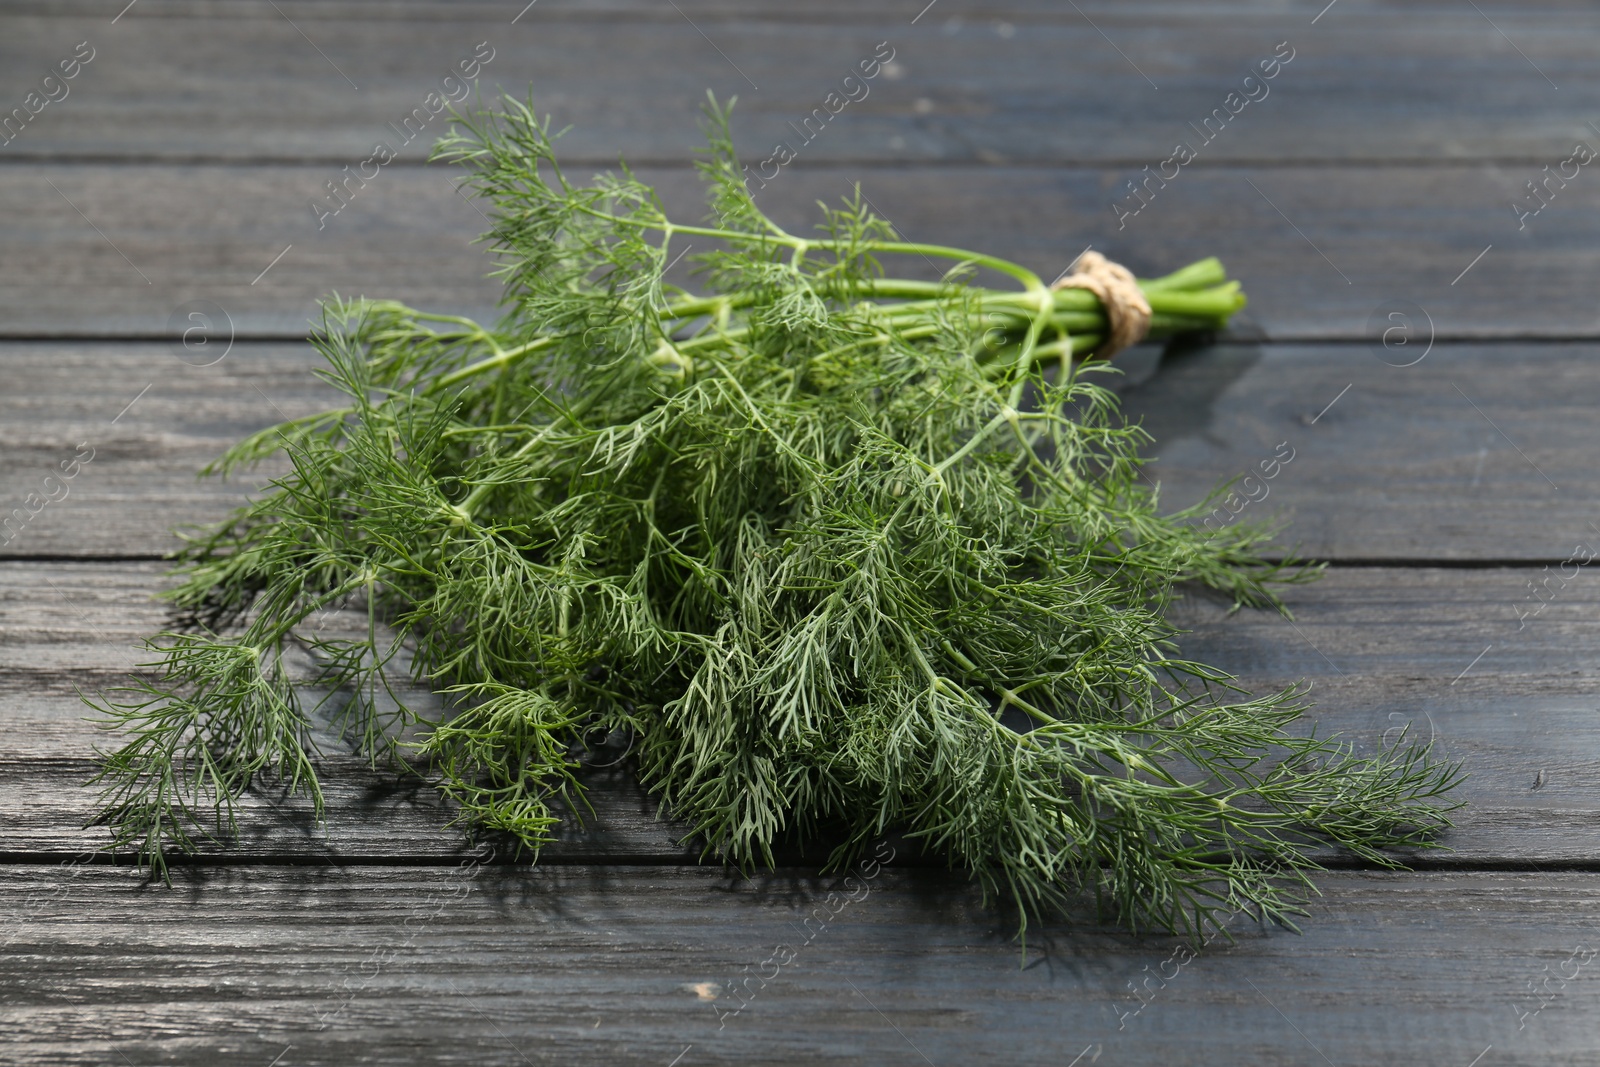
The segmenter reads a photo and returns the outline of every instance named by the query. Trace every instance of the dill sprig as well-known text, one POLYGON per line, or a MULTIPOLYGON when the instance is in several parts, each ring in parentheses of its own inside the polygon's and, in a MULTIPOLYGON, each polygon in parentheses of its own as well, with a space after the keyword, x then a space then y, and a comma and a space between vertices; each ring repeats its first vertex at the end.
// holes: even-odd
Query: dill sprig
MULTIPOLYGON (((236 802, 254 783, 277 782, 321 805, 314 734, 330 700, 349 744, 375 761, 392 755, 433 780, 471 826, 510 833, 535 850, 582 807, 584 758, 623 737, 638 778, 720 859, 743 868, 770 864, 781 841, 826 842, 839 866, 884 832, 902 832, 1032 917, 1092 899, 1127 926, 1191 932, 1246 907, 1264 921, 1292 922, 1320 850, 1334 844, 1372 863, 1393 864, 1386 848, 1429 845, 1459 771, 1411 745, 1359 756, 1351 745, 1294 729, 1305 705, 1297 688, 1251 699, 1224 672, 1179 658, 1165 610, 1184 584, 1214 589, 1240 605, 1283 607, 1271 585, 1312 579, 1318 568, 1263 560, 1273 530, 1243 523, 1212 534, 1198 525, 1212 503, 1163 515, 1138 454, 1149 436, 1121 418, 1102 362, 1080 360, 1106 329, 1098 299, 1084 290, 1051 291, 1034 271, 982 253, 903 241, 856 196, 823 211, 816 234, 791 235, 757 207, 742 181, 723 107, 711 100, 701 160, 713 214, 704 226, 671 222, 655 192, 625 169, 577 185, 559 168, 547 122, 513 99, 499 112, 460 116, 433 156, 461 165, 486 205, 508 314, 493 327, 379 300, 329 301, 314 340, 343 406, 253 434, 208 468, 222 475, 282 451, 292 468, 227 522, 187 542, 171 599, 191 625, 154 638, 148 673, 95 706, 132 740, 103 757, 103 819, 158 872, 168 851, 236 831, 236 802), (694 238, 703 293, 671 287, 662 277, 683 238, 694 238), (446 713, 424 712, 389 685, 404 668, 446 698, 446 713), (940 283, 893 278, 883 266, 908 255, 948 262, 940 283), (331 634, 311 621, 352 602, 368 616, 364 632, 331 634), (316 667, 298 682, 288 662, 297 649, 316 667)), ((1213 258, 1144 284, 1157 334, 1220 328, 1245 299, 1213 258)))

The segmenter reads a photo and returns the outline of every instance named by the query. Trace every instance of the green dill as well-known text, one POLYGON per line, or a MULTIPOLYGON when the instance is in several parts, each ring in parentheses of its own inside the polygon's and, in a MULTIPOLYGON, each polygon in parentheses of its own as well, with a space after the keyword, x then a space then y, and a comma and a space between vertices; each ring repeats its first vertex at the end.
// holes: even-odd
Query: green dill
MULTIPOLYGON (((1360 756, 1352 745, 1298 729, 1300 689, 1251 698, 1223 672, 1179 657, 1166 609, 1184 587, 1212 589, 1239 605, 1283 607, 1272 585, 1312 579, 1318 568, 1265 560, 1274 531, 1245 523, 1212 534, 1197 525, 1213 502, 1164 515, 1139 458, 1149 436, 1121 418, 1103 361, 1083 360, 1106 329, 1097 297, 1081 289, 1054 291, 1026 267, 976 252, 903 241, 856 196, 823 212, 815 234, 791 235, 758 208, 743 183, 722 107, 711 101, 700 163, 713 211, 705 226, 671 222, 653 190, 624 169, 576 185, 559 167, 547 123, 517 101, 458 118, 433 155, 461 166, 487 207, 507 314, 493 327, 379 300, 329 301, 314 341, 344 405, 251 435, 209 468, 222 475, 283 452, 292 466, 225 524, 187 541, 170 598, 191 624, 153 638, 146 672, 95 705, 126 743, 104 755, 102 819, 158 873, 169 854, 237 831, 237 802, 254 783, 278 783, 322 806, 313 733, 332 707, 351 747, 432 779, 472 828, 509 833, 535 851, 583 810, 584 760, 619 737, 640 780, 719 859, 742 869, 771 864, 782 842, 826 843, 840 867, 885 832, 902 832, 1029 918, 1092 901, 1129 928, 1188 931, 1245 907, 1263 921, 1290 922, 1328 845, 1382 865, 1391 846, 1427 846, 1445 820, 1458 769, 1409 744, 1360 756), (445 697, 447 713, 422 712, 390 680, 408 672, 445 697), (912 255, 948 264, 942 282, 895 279, 885 267, 912 255), (702 292, 671 287, 662 276, 690 238, 702 292), (367 612, 361 633, 325 633, 313 620, 350 602, 367 612), (308 686, 296 654, 316 664, 308 686)), ((1245 300, 1214 259, 1145 283, 1155 335, 1220 329, 1245 300)))

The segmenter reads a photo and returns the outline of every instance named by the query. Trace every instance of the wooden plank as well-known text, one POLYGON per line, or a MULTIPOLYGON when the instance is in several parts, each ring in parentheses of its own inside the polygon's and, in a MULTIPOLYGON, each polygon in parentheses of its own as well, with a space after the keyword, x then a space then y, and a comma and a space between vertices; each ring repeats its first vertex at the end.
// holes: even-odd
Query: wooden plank
POLYGON ((11 917, 0 991, 9 1013, 8 1061, 15 1064, 143 1064, 417 1062, 685 1065, 714 1063, 1069 1064, 1278 1065, 1292 1063, 1592 1064, 1600 1054, 1600 986, 1592 974, 1600 920, 1594 874, 1328 874, 1303 936, 1242 928, 1235 945, 1219 940, 1190 956, 1164 938, 1138 941, 1084 927, 1033 933, 1030 966, 969 888, 948 875, 883 869, 869 882, 821 882, 784 871, 744 884, 704 871, 629 868, 292 870, 252 868, 183 873, 174 888, 139 891, 130 873, 101 867, 17 867, 0 890, 11 917), (731 985, 749 977, 746 1005, 737 1015, 731 985))
MULTIPOLYGON (((1292 590, 1293 623, 1267 613, 1226 614, 1224 607, 1199 598, 1179 606, 1178 621, 1195 632, 1183 641, 1183 652, 1239 675, 1246 686, 1259 693, 1305 680, 1313 684, 1313 721, 1370 752, 1410 723, 1415 736, 1436 738, 1444 755, 1462 761, 1470 776, 1458 795, 1469 804, 1444 842, 1454 851, 1417 857, 1429 866, 1524 862, 1589 865, 1600 850, 1600 810, 1590 787, 1600 769, 1600 730, 1592 704, 1600 660, 1600 587, 1580 576, 1519 632, 1513 608, 1525 594, 1528 569, 1337 568, 1318 584, 1292 590)), ((104 841, 104 831, 79 829, 93 813, 93 794, 81 785, 92 774, 93 745, 108 743, 88 722, 76 692, 115 685, 140 659, 135 643, 163 626, 156 564, 0 563, 0 717, 7 733, 0 799, 10 858, 70 855, 104 841)), ((312 831, 304 802, 266 798, 253 805, 246 837, 235 848, 207 853, 230 861, 457 857, 464 846, 429 787, 366 770, 334 739, 324 736, 330 809, 326 837, 312 831)), ((596 781, 597 822, 549 852, 562 862, 596 858, 681 862, 683 828, 655 822, 653 806, 619 776, 596 781)))
POLYGON ((158 556, 177 548, 174 525, 220 520, 243 501, 245 493, 285 468, 272 462, 236 481, 198 480, 197 471, 249 430, 334 405, 338 395, 311 375, 321 358, 306 344, 238 344, 214 365, 200 366, 225 350, 220 346, 192 352, 177 343, 47 343, 6 346, 0 357, 8 387, 0 399, 0 552, 10 556, 85 554, 93 556, 158 556), (70 479, 60 477, 84 456, 70 479))
POLYGON ((1435 741, 1441 756, 1459 761, 1469 777, 1457 792, 1466 805, 1444 842, 1453 853, 1421 857, 1424 862, 1466 866, 1518 857, 1541 863, 1561 855, 1563 862, 1587 864, 1600 823, 1591 785, 1600 769, 1600 732, 1593 723, 1594 657, 1585 650, 1600 646, 1600 589, 1585 570, 1534 595, 1529 584, 1545 574, 1531 568, 1333 568, 1321 581, 1288 594, 1293 620, 1254 610, 1228 614, 1229 604, 1198 596, 1177 604, 1173 621, 1193 631, 1179 642, 1183 654, 1230 671, 1251 691, 1263 692, 1307 682, 1315 706, 1308 716, 1320 729, 1352 738, 1363 752, 1402 736, 1435 741))
MULTIPOLYGON (((851 13, 889 20, 902 17, 908 22, 924 10, 901 0, 822 0, 802 6, 775 0, 675 0, 685 12, 724 20, 808 22, 831 22, 851 13)), ((505 6, 497 0, 275 0, 285 12, 298 18, 344 20, 366 13, 375 17, 453 21, 509 22, 505 6)), ((1113 25, 1158 22, 1162 24, 1200 25, 1223 16, 1244 19, 1283 19, 1282 7, 1259 0, 1081 0, 1078 11, 1113 25)), ((541 0, 538 10, 548 18, 560 20, 600 20, 613 18, 668 21, 670 16, 649 0, 541 0)), ((1081 14, 1050 0, 1007 0, 1002 6, 989 0, 939 0, 938 15, 958 14, 964 23, 975 16, 1000 15, 1058 22, 1082 21, 1081 14)), ((267 0, 140 0, 145 17, 261 18, 272 8, 267 0)), ((1491 0, 1478 6, 1491 15, 1519 12, 1541 17, 1592 12, 1587 0, 1491 0)), ((105 14, 95 0, 13 0, 7 11, 15 15, 91 17, 105 14)), ((1360 12, 1363 17, 1409 11, 1425 14, 1455 10, 1449 0, 1417 0, 1412 4, 1389 0, 1340 0, 1340 10, 1360 12)))
MULTIPOLYGON (((1388 367, 1363 345, 1224 345, 1161 359, 1152 348, 1118 358, 1128 375, 1107 380, 1123 392, 1126 412, 1154 434, 1152 477, 1159 479, 1167 506, 1192 504, 1214 486, 1270 462, 1285 442, 1294 456, 1240 513, 1240 519, 1287 519, 1285 541, 1316 557, 1340 560, 1480 560, 1560 562, 1580 540, 1595 544, 1600 520, 1588 503, 1600 494, 1589 413, 1600 403, 1594 344, 1441 344, 1415 367, 1388 367)), ((213 367, 193 366, 179 358, 182 347, 162 343, 0 342, 0 364, 10 386, 0 397, 0 519, 0 554, 10 557, 157 556, 174 548, 173 525, 218 520, 278 466, 228 482, 195 479, 196 471, 249 431, 337 404, 337 394, 311 375, 319 358, 308 345, 240 342, 213 367), (81 442, 96 450, 59 502, 27 504, 51 470, 73 459, 81 442)))
MULTIPOLYGON (((10 810, 0 858, 75 853, 101 845, 107 831, 83 827, 95 816, 97 790, 84 787, 97 768, 94 750, 114 744, 115 737, 98 729, 80 695, 119 686, 144 658, 141 641, 169 625, 164 607, 156 599, 163 567, 156 563, 88 565, 0 565, 0 695, 0 722, 7 742, 0 763, 0 795, 8 796, 10 810)), ((448 825, 453 816, 430 786, 387 769, 373 770, 329 729, 318 731, 330 819, 318 828, 307 803, 265 790, 247 800, 238 847, 224 850, 226 857, 328 862, 340 857, 461 856, 470 848, 461 831, 448 825)), ((693 854, 679 843, 686 829, 655 819, 656 807, 625 774, 597 770, 588 773, 594 811, 569 822, 545 856, 548 861, 688 861, 693 854)), ((424 690, 411 690, 420 707, 438 706, 424 690)), ((338 615, 324 624, 338 628, 338 615)))
MULTIPOLYGON (((787 174, 759 194, 762 205, 795 233, 811 230, 819 197, 836 203, 859 181, 867 198, 909 238, 1004 255, 1053 278, 1089 243, 1145 276, 1160 274, 1210 254, 1221 257, 1252 299, 1235 326, 1235 336, 1280 339, 1365 339, 1381 332, 1376 314, 1398 299, 1425 307, 1439 338, 1564 338, 1600 336, 1600 314, 1585 283, 1600 266, 1600 184, 1572 185, 1520 234, 1508 205, 1527 168, 1464 164, 1447 167, 1220 167, 1183 175, 1120 229, 1110 206, 1121 178, 1115 169, 814 167, 787 174)), ((303 336, 318 299, 332 293, 394 298, 431 309, 491 318, 499 289, 483 277, 491 261, 471 240, 486 226, 480 213, 452 190, 448 169, 396 169, 382 173, 320 232, 309 204, 330 174, 326 166, 19 165, 0 189, 0 244, 12 252, 0 266, 0 336, 176 337, 193 300, 221 305, 238 336, 303 336)), ((705 215, 698 179, 683 169, 645 169, 639 175, 659 187, 671 213, 691 221, 705 215)), ((949 266, 911 257, 893 269, 909 276, 934 277, 949 266)))
POLYGON ((744 99, 739 131, 763 149, 794 137, 792 130, 880 40, 892 43, 898 64, 803 153, 806 163, 978 161, 1157 164, 1242 82, 1248 64, 1287 39, 1295 55, 1257 106, 1244 105, 1233 131, 1203 148, 1201 165, 1248 161, 1517 159, 1540 166, 1583 137, 1600 101, 1600 81, 1590 62, 1600 26, 1592 11, 1563 4, 1501 6, 1490 15, 1459 4, 1391 6, 1346 2, 1312 26, 1312 14, 1261 4, 1159 5, 942 4, 918 18, 921 4, 740 5, 540 4, 512 24, 505 4, 162 3, 146 0, 112 26, 102 4, 26 8, 8 15, 0 55, 19 103, 29 83, 81 40, 92 41, 97 55, 65 100, 48 106, 2 154, 10 159, 319 160, 334 167, 356 162, 480 40, 495 50, 482 76, 485 90, 532 91, 560 125, 574 124, 567 150, 578 160, 610 164, 621 152, 638 162, 682 160, 695 141, 689 117, 708 88, 744 99))
POLYGON ((0 226, 4 246, 17 253, 0 266, 6 297, 0 300, 0 323, 8 336, 158 337, 176 343, 190 324, 189 314, 209 301, 218 334, 304 337, 325 297, 380 297, 493 320, 500 287, 483 278, 493 263, 471 240, 488 226, 478 210, 453 191, 446 168, 382 173, 321 233, 309 205, 330 173, 327 167, 22 166, 13 169, 0 197, 0 208, 12 213, 0 226))
POLYGON ((1408 346, 1229 346, 1172 355, 1123 387, 1126 415, 1142 420, 1157 440, 1149 451, 1161 458, 1151 471, 1170 506, 1194 504, 1221 482, 1253 472, 1258 476, 1217 515, 1223 521, 1237 508, 1239 521, 1278 517, 1288 522, 1284 540, 1313 557, 1348 560, 1566 560, 1579 542, 1600 546, 1592 412, 1600 397, 1594 350, 1584 345, 1437 345, 1423 359, 1425 337, 1408 346), (1261 479, 1263 462, 1277 477, 1261 479), (1275 455, 1293 459, 1275 468, 1275 455), (1416 358, 1414 366, 1391 366, 1416 358))
MULTIPOLYGON (((172 869, 189 864, 275 863, 296 866, 344 863, 454 862, 474 855, 479 846, 452 822, 454 814, 428 784, 380 769, 373 772, 364 761, 339 751, 335 741, 324 737, 326 756, 318 761, 329 817, 319 826, 308 803, 266 789, 246 798, 239 807, 240 833, 231 842, 205 845, 196 856, 171 855, 172 869)), ((568 817, 551 842, 536 855, 496 836, 488 842, 504 859, 548 864, 611 863, 697 865, 700 851, 681 824, 656 818, 656 805, 630 778, 618 772, 584 774, 590 808, 580 812, 581 824, 568 817)), ((96 789, 85 786, 99 767, 92 759, 47 755, 0 760, 6 784, 0 791, 8 823, 0 864, 68 861, 106 847, 107 829, 85 825, 97 816, 96 789)), ((89 712, 82 704, 64 703, 47 711, 61 718, 89 712)), ((816 868, 826 862, 826 850, 808 858, 816 868)), ((16 728, 7 708, 7 734, 16 728)), ((132 864, 131 853, 120 858, 132 864)))

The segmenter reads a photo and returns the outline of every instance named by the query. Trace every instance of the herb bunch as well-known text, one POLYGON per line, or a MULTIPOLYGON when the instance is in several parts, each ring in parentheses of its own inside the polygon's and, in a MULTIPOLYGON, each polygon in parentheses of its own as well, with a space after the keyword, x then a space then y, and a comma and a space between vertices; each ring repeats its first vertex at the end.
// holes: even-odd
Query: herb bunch
MULTIPOLYGON (((1016 906, 1023 920, 1092 898, 1129 927, 1197 932, 1214 916, 1247 907, 1264 920, 1291 921, 1319 848, 1332 844, 1379 864, 1390 846, 1425 846, 1445 821, 1456 770, 1412 746, 1358 756, 1349 745, 1291 729, 1304 708, 1298 689, 1250 699, 1222 671, 1178 658, 1165 610, 1184 582, 1213 589, 1241 605, 1282 606, 1270 585, 1313 578, 1316 569, 1261 558, 1273 531, 1247 524, 1208 534, 1195 523, 1212 503, 1163 516, 1140 468, 1145 432, 1124 422, 1090 352, 1107 326, 1095 295, 1050 288, 1028 268, 980 253, 902 241, 856 197, 823 211, 818 234, 794 236, 758 209, 741 179, 723 108, 711 101, 701 161, 714 221, 698 227, 672 223, 653 190, 625 170, 575 185, 558 166, 548 124, 517 101, 458 119, 433 155, 463 166, 488 207, 507 315, 494 327, 376 300, 330 301, 314 341, 345 404, 249 436, 209 469, 222 475, 284 451, 293 467, 228 522, 186 543, 171 600, 194 624, 154 638, 147 672, 95 705, 129 739, 103 758, 103 819, 158 872, 167 854, 237 830, 235 803, 255 782, 284 784, 322 808, 312 731, 331 693, 349 742, 374 760, 393 755, 435 782, 470 826, 511 834, 535 850, 582 809, 584 754, 624 736, 638 777, 720 859, 743 868, 770 864, 781 841, 829 842, 838 866, 883 832, 901 831, 1016 906), (369 614, 365 635, 326 636, 308 620, 354 596, 369 614), (716 247, 696 255, 704 293, 670 287, 662 278, 685 237, 716 247), (403 667, 448 698, 447 714, 427 715, 390 686, 403 667), (882 264, 910 254, 949 262, 942 282, 893 279, 882 264), (289 666, 296 647, 319 665, 312 689, 289 666)), ((1157 334, 1218 329, 1245 300, 1214 259, 1144 284, 1157 334)))

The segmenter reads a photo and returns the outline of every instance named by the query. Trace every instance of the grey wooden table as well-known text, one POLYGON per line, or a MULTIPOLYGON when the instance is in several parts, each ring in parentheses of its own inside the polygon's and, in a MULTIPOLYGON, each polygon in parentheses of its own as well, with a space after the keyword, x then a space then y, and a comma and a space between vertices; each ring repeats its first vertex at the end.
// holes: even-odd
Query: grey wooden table
POLYGON ((1571 559, 1599 547, 1600 181, 1576 147, 1600 146, 1600 11, 1582 2, 1215 2, 551 0, 476 3, 39 0, 0 4, 0 277, 0 763, 0 1062, 23 1064, 604 1063, 1171 1064, 1596 1064, 1600 1057, 1600 582, 1571 559), (990 249, 1054 275, 1088 243, 1147 275, 1216 253, 1251 294, 1246 316, 1214 346, 1128 354, 1125 403, 1154 432, 1166 499, 1183 504, 1288 444, 1294 453, 1257 509, 1280 512, 1302 551, 1333 562, 1325 581, 1292 592, 1296 622, 1186 602, 1187 650, 1261 687, 1310 680, 1322 725, 1371 747, 1410 723, 1471 773, 1450 847, 1397 874, 1334 862, 1301 935, 1249 928, 1186 959, 1172 942, 1065 924, 1031 943, 1028 959, 958 876, 892 865, 846 905, 814 871, 787 868, 745 881, 703 865, 623 777, 596 783, 597 820, 550 849, 539 867, 477 862, 427 791, 330 755, 327 829, 296 803, 256 797, 248 834, 152 888, 127 867, 89 859, 105 832, 85 829, 95 736, 76 691, 116 684, 162 617, 154 602, 172 525, 219 518, 251 485, 196 482, 194 470, 238 435, 325 403, 303 335, 320 295, 385 295, 434 309, 485 315, 496 298, 473 238, 484 221, 423 158, 437 119, 330 216, 310 206, 474 55, 481 89, 527 92, 570 131, 564 152, 580 171, 630 159, 679 211, 694 211, 694 111, 705 90, 741 97, 734 129, 756 165, 781 141, 799 148, 759 195, 787 223, 854 184, 910 238, 990 249), (808 141, 802 124, 862 58, 894 58, 808 141), (724 985, 782 947, 794 955, 737 1015, 724 985), (44 477, 80 456, 64 497, 44 477), (1246 83, 1249 64, 1278 56, 1270 81, 1246 83))

